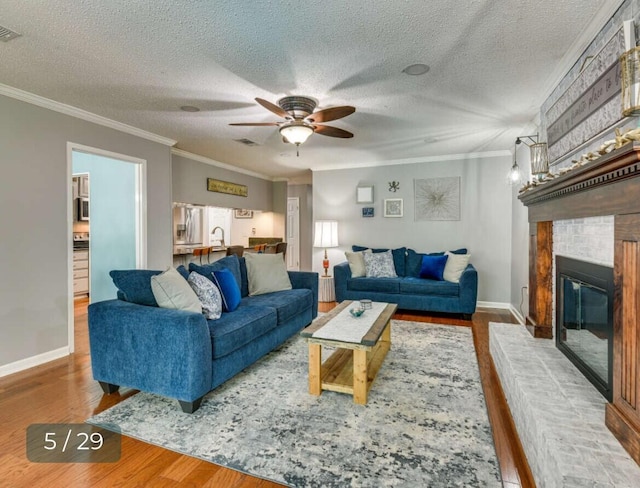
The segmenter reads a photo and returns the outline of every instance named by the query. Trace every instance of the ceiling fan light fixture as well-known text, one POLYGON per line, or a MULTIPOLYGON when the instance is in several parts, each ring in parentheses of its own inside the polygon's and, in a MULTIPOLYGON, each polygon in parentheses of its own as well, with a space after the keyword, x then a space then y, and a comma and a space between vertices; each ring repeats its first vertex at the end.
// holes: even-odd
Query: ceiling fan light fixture
POLYGON ((291 144, 299 145, 304 143, 314 131, 312 127, 306 124, 302 121, 295 121, 282 126, 279 130, 280 134, 291 144))

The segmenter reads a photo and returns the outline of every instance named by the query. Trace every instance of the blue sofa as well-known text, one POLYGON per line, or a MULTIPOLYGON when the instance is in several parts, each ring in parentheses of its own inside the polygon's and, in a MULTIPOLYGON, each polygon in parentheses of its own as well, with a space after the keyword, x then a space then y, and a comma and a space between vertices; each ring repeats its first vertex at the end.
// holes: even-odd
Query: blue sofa
POLYGON ((242 299, 237 309, 223 314, 219 320, 208 320, 201 314, 158 307, 151 289, 150 277, 162 271, 138 270, 112 271, 111 275, 118 289, 118 298, 89 305, 89 337, 93 375, 106 393, 115 393, 120 385, 178 399, 183 411, 190 414, 198 409, 204 395, 232 377, 284 342, 310 323, 318 314, 318 274, 309 272, 288 272, 293 289, 249 297, 245 259, 231 256, 210 265, 202 266, 190 265, 190 269, 209 277, 212 271, 226 267, 231 270, 240 286, 242 299))
MULTIPOLYGON (((458 283, 420 278, 420 268, 424 254, 403 247, 392 251, 397 278, 363 277, 353 278, 348 261, 334 266, 334 276, 336 301, 367 299, 384 302, 396 303, 400 309, 463 314, 465 319, 470 319, 476 308, 478 279, 476 269, 470 263, 462 274, 458 283)), ((460 249, 452 252, 458 254, 466 254, 467 249, 460 249)), ((363 250, 365 247, 353 246, 354 251, 363 250)), ((373 252, 383 252, 387 249, 373 249, 373 252)), ((445 253, 432 253, 429 255, 440 255, 445 253)))

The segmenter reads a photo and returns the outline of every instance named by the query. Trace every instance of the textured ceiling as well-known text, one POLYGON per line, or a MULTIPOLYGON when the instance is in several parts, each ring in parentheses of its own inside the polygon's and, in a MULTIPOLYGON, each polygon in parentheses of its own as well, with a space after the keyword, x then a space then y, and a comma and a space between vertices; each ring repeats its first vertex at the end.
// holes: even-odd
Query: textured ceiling
POLYGON ((260 1, 88 0, 81 2, 0 0, 0 24, 22 34, 20 38, 0 45, 0 83, 79 108, 178 141, 177 148, 274 177, 302 178, 308 170, 487 151, 512 150, 514 138, 534 119, 551 86, 580 52, 567 61, 567 54, 586 33, 592 37, 605 22, 591 20, 613 12, 618 0, 471 0, 463 3, 446 0, 371 1, 283 0, 260 1), (229 123, 278 121, 278 117, 253 102, 256 96, 274 102, 286 95, 305 95, 317 99, 319 109, 346 104, 356 106, 357 113, 329 124, 355 133, 354 139, 336 139, 315 134, 300 149, 300 157, 295 156, 295 146, 283 143, 275 127, 229 127, 229 123), (431 69, 425 76, 407 76, 401 70, 412 63, 426 63, 431 69), (243 138, 254 140, 258 145, 249 148, 233 140, 243 138), (199 106, 198 114, 179 111, 182 105, 199 106))

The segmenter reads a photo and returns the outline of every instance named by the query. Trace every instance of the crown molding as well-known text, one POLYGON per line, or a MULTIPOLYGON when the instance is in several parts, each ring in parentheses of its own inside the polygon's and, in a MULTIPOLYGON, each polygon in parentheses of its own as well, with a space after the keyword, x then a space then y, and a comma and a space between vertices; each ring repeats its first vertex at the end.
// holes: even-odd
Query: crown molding
POLYGON ((12 98, 60 113, 120 131, 138 137, 165 145, 170 146, 174 146, 177 141, 116 121, 63 103, 48 99, 38 95, 6 85, 0 83, 0 94, 12 98))
POLYGON ((263 174, 217 161, 204 156, 199 155, 177 148, 172 148, 171 151, 172 155, 184 157, 188 159, 224 169, 273 182, 276 181, 282 181, 281 179, 277 179, 263 174))
POLYGON ((434 162, 453 161, 471 159, 477 159, 499 157, 511 157, 513 153, 509 150, 501 150, 499 151, 492 151, 454 154, 420 157, 392 160, 387 160, 374 162, 352 163, 352 164, 320 168, 310 168, 315 172, 340 170, 345 169, 351 169, 409 164, 416 164, 434 162))

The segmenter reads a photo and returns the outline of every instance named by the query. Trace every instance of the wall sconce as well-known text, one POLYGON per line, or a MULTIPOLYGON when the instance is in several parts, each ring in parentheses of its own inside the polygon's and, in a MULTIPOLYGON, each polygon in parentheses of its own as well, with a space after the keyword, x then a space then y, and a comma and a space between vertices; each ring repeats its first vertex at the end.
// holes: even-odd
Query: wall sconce
MULTIPOLYGON (((546 142, 538 142, 538 134, 535 135, 521 136, 516 139, 515 143, 516 145, 523 143, 530 148, 531 160, 531 170, 532 176, 536 177, 539 180, 549 172, 549 168, 548 147, 546 142), (525 139, 531 140, 531 144, 527 143, 525 139)), ((514 152, 514 166, 518 166, 515 160, 515 150, 514 152)))
POLYGON ((517 145, 520 142, 518 138, 514 144, 513 163, 508 175, 508 180, 511 185, 515 185, 519 184, 522 180, 522 175, 516 159, 516 155, 517 145))

